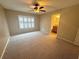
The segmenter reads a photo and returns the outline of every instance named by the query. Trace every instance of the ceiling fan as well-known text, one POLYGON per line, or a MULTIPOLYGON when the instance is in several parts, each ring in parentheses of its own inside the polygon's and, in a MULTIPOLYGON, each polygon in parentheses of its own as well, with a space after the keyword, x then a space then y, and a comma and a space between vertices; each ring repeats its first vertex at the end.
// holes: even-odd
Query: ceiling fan
POLYGON ((41 12, 46 12, 46 9, 45 11, 44 6, 41 6, 38 2, 34 2, 33 4, 33 8, 34 12, 38 13, 41 12))
POLYGON ((56 8, 54 7, 53 7, 49 0, 27 0, 29 1, 23 0, 25 1, 22 0, 24 5, 26 6, 27 5, 29 9, 28 11, 36 13, 44 13, 49 11, 47 10, 51 10, 52 8, 56 8))

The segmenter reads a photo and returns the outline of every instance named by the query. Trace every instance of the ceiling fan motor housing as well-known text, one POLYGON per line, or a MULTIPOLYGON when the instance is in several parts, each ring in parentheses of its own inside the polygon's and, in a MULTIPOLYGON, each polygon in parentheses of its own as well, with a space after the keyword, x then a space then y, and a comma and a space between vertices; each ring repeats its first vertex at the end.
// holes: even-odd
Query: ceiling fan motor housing
POLYGON ((39 4, 37 3, 32 4, 35 6, 39 6, 39 4))

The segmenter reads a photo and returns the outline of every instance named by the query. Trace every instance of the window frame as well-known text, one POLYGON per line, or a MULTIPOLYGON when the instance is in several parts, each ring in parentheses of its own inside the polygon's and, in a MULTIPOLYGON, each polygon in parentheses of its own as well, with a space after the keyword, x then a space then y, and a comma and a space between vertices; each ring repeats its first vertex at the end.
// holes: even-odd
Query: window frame
POLYGON ((19 23, 19 28, 22 29, 30 29, 35 28, 35 20, 34 16, 23 16, 19 15, 18 17, 19 23), (26 22, 25 20, 26 17, 26 22), (29 22, 29 20, 30 20, 30 21, 29 22))

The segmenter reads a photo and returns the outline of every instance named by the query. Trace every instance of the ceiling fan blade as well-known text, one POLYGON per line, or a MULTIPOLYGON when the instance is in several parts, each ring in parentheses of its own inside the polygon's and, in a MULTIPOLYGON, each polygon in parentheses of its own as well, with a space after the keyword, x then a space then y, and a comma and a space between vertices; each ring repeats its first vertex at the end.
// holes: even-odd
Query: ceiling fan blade
POLYGON ((46 10, 39 10, 42 12, 46 12, 46 10))
POLYGON ((33 8, 36 10, 39 8, 36 6, 33 8))
POLYGON ((43 9, 45 7, 42 6, 38 9, 43 9))

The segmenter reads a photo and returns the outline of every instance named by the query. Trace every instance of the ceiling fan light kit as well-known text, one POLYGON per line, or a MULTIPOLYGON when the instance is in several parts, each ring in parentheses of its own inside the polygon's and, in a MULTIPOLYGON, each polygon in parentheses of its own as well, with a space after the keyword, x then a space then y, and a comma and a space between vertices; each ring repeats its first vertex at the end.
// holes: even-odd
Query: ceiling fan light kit
POLYGON ((43 13, 47 11, 43 9, 45 8, 38 3, 39 2, 34 2, 33 4, 34 8, 33 9, 35 13, 43 12, 43 13))

